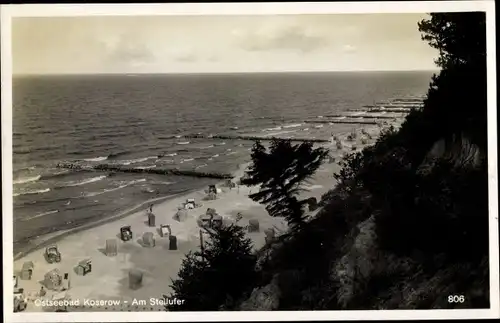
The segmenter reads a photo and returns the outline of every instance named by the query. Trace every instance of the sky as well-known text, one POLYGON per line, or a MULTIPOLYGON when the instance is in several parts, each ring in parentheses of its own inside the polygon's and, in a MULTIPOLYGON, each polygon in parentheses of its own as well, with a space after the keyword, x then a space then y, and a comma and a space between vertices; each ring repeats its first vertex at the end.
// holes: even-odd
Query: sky
POLYGON ((435 70, 434 60, 438 53, 422 40, 416 23, 428 16, 424 14, 406 13, 402 14, 357 14, 218 16, 145 16, 17 17, 12 19, 13 74, 147 73, 225 73, 311 71, 348 71, 435 70))

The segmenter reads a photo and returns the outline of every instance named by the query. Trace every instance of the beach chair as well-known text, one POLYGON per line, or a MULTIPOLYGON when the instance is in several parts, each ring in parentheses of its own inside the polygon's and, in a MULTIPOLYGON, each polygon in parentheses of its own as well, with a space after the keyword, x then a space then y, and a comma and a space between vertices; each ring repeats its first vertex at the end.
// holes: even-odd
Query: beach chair
POLYGON ((211 220, 212 216, 208 214, 202 214, 199 218, 198 223, 200 227, 206 227, 204 228, 210 227, 211 223, 211 220))
POLYGON ((142 240, 144 248, 145 247, 153 247, 155 246, 155 242, 154 235, 152 232, 144 232, 142 240))
POLYGON ((131 226, 124 226, 120 228, 120 236, 123 241, 127 241, 132 239, 133 238, 133 234, 131 228, 131 226))
POLYGON ((105 255, 108 256, 116 256, 117 254, 117 240, 115 239, 108 239, 106 240, 105 251, 105 255))
POLYGON ((148 226, 153 227, 155 227, 155 222, 156 216, 151 212, 149 212, 148 215, 148 226))
POLYGON ((217 190, 216 185, 209 185, 208 192, 208 194, 212 193, 217 194, 217 190))
POLYGON ((55 262, 59 263, 61 260, 61 254, 58 250, 58 249, 57 245, 51 245, 47 247, 45 251, 45 257, 48 263, 55 263, 55 262))
POLYGON ((171 229, 170 225, 165 224, 161 224, 163 225, 160 225, 160 233, 161 237, 169 237, 171 234, 171 229))
POLYGON ((256 219, 250 219, 249 222, 248 228, 248 232, 259 232, 260 230, 259 225, 259 221, 256 219))
POLYGON ((34 263, 31 261, 26 261, 28 262, 24 262, 21 270, 20 275, 21 280, 31 280, 34 268, 34 263))
POLYGON ((216 214, 212 216, 210 225, 212 228, 221 227, 223 224, 223 217, 221 215, 217 214, 216 214))
POLYGON ((169 238, 169 250, 176 250, 178 249, 177 242, 177 237, 172 235, 170 235, 169 238))
POLYGON ((174 216, 174 220, 175 220, 179 222, 183 222, 187 219, 188 215, 188 213, 186 209, 179 209, 174 216))
POLYGON ((84 276, 91 272, 92 267, 91 263, 91 259, 86 259, 79 262, 75 269, 76 274, 82 276, 84 276))

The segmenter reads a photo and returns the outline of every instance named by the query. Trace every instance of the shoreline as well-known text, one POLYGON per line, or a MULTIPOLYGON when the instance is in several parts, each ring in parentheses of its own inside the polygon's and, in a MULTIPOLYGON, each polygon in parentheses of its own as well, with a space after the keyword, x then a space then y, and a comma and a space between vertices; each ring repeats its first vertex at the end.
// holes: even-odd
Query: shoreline
POLYGON ((184 192, 152 199, 144 201, 124 211, 106 218, 92 221, 70 229, 60 230, 34 238, 33 240, 41 240, 34 246, 18 252, 13 255, 15 261, 27 256, 31 253, 37 251, 66 237, 76 233, 94 228, 98 226, 116 221, 139 212, 138 209, 146 204, 158 201, 162 201, 159 203, 163 203, 177 197, 198 191, 200 189, 192 189, 184 192))
MULTIPOLYGON (((60 230, 31 239, 35 241, 35 245, 27 248, 16 253, 13 252, 13 260, 16 261, 21 259, 47 246, 74 234, 95 228, 99 226, 126 218, 140 212, 140 208, 147 204, 159 201, 158 205, 161 205, 173 199, 187 196, 196 193, 203 192, 204 188, 192 188, 178 193, 166 196, 150 199, 142 202, 123 211, 106 218, 92 221, 70 229, 60 230)), ((238 165, 237 170, 233 171, 231 174, 235 180, 242 176, 242 172, 244 172, 250 163, 246 162, 238 165)), ((224 181, 220 181, 215 185, 220 185, 224 181)))

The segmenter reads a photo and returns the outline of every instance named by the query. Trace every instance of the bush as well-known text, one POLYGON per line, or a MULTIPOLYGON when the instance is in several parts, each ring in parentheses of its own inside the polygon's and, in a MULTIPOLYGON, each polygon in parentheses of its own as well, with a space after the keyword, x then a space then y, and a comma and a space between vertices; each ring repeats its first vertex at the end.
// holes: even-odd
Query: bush
POLYGON ((177 279, 172 281, 173 294, 168 297, 185 300, 182 305, 167 306, 167 310, 174 311, 215 311, 221 308, 230 309, 235 306, 235 302, 251 289, 256 280, 256 274, 255 269, 256 259, 252 252, 251 240, 245 237, 245 230, 239 226, 232 224, 217 228, 210 234, 211 238, 205 244, 204 251, 189 252, 183 260, 177 279))

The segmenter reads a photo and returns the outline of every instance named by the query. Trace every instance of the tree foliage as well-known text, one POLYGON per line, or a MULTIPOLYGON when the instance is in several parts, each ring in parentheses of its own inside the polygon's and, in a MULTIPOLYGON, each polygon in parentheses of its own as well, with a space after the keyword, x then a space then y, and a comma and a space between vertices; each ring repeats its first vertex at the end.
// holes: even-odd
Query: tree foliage
POLYGON ((230 310, 235 301, 242 297, 249 287, 253 285, 256 279, 255 264, 256 260, 252 252, 252 245, 251 240, 245 237, 245 230, 240 226, 232 224, 216 228, 209 232, 210 238, 205 244, 203 252, 199 250, 194 252, 189 252, 183 260, 181 268, 176 279, 172 281, 173 294, 167 297, 185 300, 182 305, 167 306, 167 310, 174 311, 213 311, 218 310, 222 307, 230 310))
POLYGON ((276 139, 271 142, 269 153, 259 140, 253 146, 251 155, 252 163, 242 180, 242 184, 250 186, 260 186, 260 190, 256 193, 251 194, 250 198, 265 205, 270 215, 284 217, 292 227, 297 228, 302 227, 306 218, 303 209, 304 201, 300 201, 296 196, 302 191, 301 184, 313 175, 328 155, 328 151, 321 147, 313 148, 313 144, 309 142, 293 145, 290 140, 278 140, 276 139))
POLYGON ((420 120, 427 131, 419 134, 419 138, 413 138, 411 144, 426 150, 432 142, 441 137, 450 142, 460 134, 464 135, 485 151, 487 144, 486 121, 487 107, 486 60, 486 17, 484 12, 434 13, 430 15, 430 19, 422 20, 418 25, 423 40, 427 41, 431 47, 436 48, 439 52, 439 56, 435 63, 442 69, 439 75, 433 76, 423 110, 423 116, 420 120))

